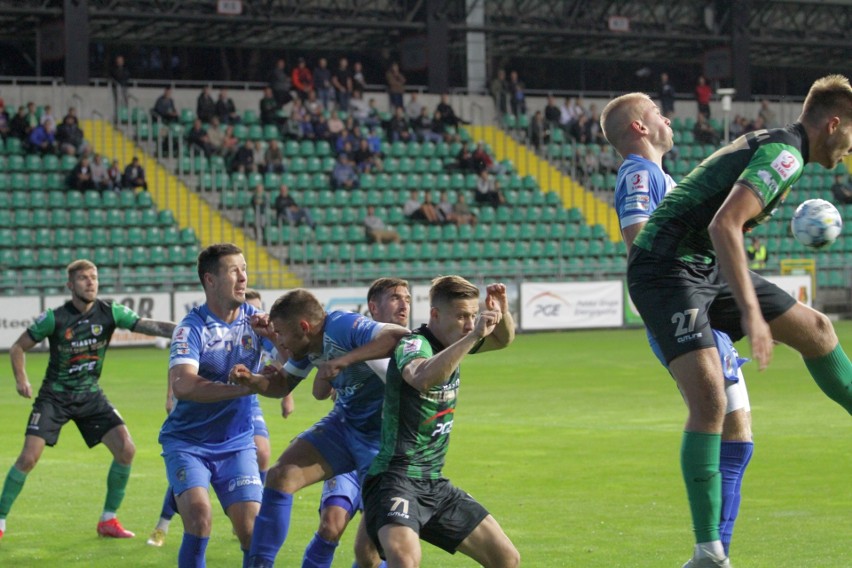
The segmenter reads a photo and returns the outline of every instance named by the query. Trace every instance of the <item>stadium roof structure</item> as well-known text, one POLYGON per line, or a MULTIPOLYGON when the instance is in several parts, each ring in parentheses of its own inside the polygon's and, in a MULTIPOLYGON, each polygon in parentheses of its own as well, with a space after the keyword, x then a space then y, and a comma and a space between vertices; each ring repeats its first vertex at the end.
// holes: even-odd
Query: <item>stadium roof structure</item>
POLYGON ((699 61, 709 49, 731 47, 733 34, 748 37, 751 65, 848 69, 852 26, 852 0, 240 0, 224 3, 241 7, 238 15, 217 14, 217 0, 0 0, 0 41, 33 41, 40 26, 62 19, 64 2, 88 3, 90 38, 95 42, 153 45, 356 50, 397 47, 403 38, 427 34, 427 18, 447 21, 451 53, 464 52, 467 32, 484 32, 490 58, 535 56, 541 58, 633 61, 646 63, 699 61), (470 12, 484 9, 484 23, 468 23, 470 12))

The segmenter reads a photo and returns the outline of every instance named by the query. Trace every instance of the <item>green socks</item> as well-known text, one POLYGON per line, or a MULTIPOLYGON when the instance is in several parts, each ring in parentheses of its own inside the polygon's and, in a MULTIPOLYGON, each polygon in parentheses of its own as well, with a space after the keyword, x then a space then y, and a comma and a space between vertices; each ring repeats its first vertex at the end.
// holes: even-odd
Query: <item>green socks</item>
POLYGON ((5 519, 10 511, 13 503, 22 490, 27 474, 17 470, 13 465, 7 474, 0 499, 0 518, 5 519))
POLYGON ((125 466, 113 461, 110 468, 107 480, 107 494, 104 506, 104 511, 111 512, 117 511, 125 495, 126 488, 129 478, 130 470, 130 466, 125 466))
POLYGON ((827 396, 842 406, 848 412, 852 415, 852 364, 839 343, 833 351, 822 357, 804 360, 809 371, 817 384, 827 396))
POLYGON ((722 479, 720 468, 721 435, 695 432, 684 432, 681 449, 681 466, 687 492, 693 523, 693 527, 697 543, 705 543, 720 540, 719 528, 722 499, 722 479))

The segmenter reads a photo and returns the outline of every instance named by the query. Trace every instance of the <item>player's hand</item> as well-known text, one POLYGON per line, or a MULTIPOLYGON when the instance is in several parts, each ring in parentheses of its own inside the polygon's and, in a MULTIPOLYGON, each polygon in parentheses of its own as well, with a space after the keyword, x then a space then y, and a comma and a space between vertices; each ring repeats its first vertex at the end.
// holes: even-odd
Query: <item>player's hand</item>
POLYGON ((340 372, 346 368, 346 365, 341 363, 338 359, 333 359, 331 360, 322 362, 317 365, 317 372, 315 380, 319 380, 330 381, 337 377, 340 372))
POLYGON ((509 309, 507 290, 505 285, 501 283, 495 283, 487 286, 486 289, 486 297, 485 301, 486 309, 492 311, 499 310, 503 314, 508 313, 509 309))
POLYGON ((275 334, 274 327, 268 315, 269 314, 256 314, 252 316, 250 321, 252 329, 259 335, 268 339, 274 342, 275 338, 275 334))
POLYGON ((758 370, 761 371, 767 368, 771 360, 774 343, 769 326, 759 313, 753 316, 743 316, 742 322, 742 326, 748 337, 751 347, 752 357, 758 364, 758 370))
POLYGON ((25 398, 30 399, 32 398, 32 389, 31 385, 29 381, 25 379, 23 382, 16 382, 16 389, 19 395, 25 398))
POLYGON ((294 412, 295 408, 295 403, 292 396, 288 395, 281 399, 281 409, 282 417, 286 419, 294 412))
POLYGON ((488 310, 480 313, 476 321, 475 327, 473 332, 477 337, 482 338, 487 336, 492 333, 494 329, 501 320, 502 318, 502 313, 498 310, 488 310))

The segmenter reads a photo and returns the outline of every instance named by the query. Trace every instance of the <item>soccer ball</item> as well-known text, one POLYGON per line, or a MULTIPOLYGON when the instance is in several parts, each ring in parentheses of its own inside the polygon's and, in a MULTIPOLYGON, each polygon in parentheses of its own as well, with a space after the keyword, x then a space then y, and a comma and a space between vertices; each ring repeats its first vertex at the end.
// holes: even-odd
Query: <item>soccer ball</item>
POLYGON ((800 243, 810 248, 817 249, 826 247, 835 241, 842 231, 842 219, 837 209, 830 202, 820 199, 810 199, 802 203, 796 210, 791 222, 791 229, 794 236, 800 243))

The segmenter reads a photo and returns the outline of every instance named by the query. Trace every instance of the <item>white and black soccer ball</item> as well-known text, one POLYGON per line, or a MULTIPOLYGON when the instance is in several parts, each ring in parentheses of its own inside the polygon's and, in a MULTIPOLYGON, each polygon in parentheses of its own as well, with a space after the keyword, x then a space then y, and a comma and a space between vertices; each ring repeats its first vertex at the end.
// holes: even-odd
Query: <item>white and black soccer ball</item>
POLYGON ((791 222, 791 229, 794 236, 800 243, 810 248, 819 249, 829 246, 842 232, 842 220, 840 214, 833 204, 822 199, 811 199, 805 201, 796 209, 791 222))

